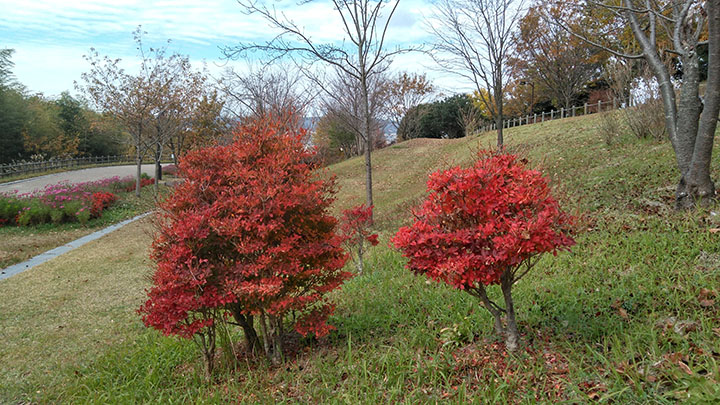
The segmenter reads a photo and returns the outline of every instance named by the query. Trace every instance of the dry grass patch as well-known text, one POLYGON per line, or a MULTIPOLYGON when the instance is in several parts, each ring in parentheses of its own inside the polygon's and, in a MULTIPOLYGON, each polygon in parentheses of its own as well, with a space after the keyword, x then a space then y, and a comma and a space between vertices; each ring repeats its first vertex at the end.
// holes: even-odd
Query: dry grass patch
MULTIPOLYGON (((79 366, 93 359, 112 345, 120 343, 129 335, 128 330, 143 330, 140 318, 134 314, 144 296, 144 289, 148 284, 149 268, 148 249, 150 241, 148 220, 143 220, 132 224, 26 272, 0 282, 0 339, 3 343, 0 347, 0 398, 12 397, 19 392, 28 390, 22 388, 30 381, 45 381, 49 387, 57 383, 57 370, 70 366, 79 366)), ((31 387, 35 391, 46 387, 31 387)))
POLYGON ((46 232, 39 232, 32 228, 21 228, 9 229, 2 234, 2 243, 0 246, 0 268, 4 268, 31 258, 54 248, 65 244, 89 234, 101 228, 102 227, 93 227, 89 228, 85 228, 62 230, 53 230, 46 232))

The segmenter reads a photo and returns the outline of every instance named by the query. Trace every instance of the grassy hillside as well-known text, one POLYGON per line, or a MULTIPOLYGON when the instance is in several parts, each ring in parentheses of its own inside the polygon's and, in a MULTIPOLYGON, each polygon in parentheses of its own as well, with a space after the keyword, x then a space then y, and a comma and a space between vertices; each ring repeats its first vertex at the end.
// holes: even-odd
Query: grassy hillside
MULTIPOLYGON (((136 312, 148 283, 148 224, 135 224, 33 270, 0 283, 0 402, 166 402, 170 403, 283 402, 353 403, 467 401, 531 403, 562 400, 576 403, 594 400, 622 403, 671 403, 680 400, 703 403, 720 400, 720 326, 717 297, 720 286, 720 218, 712 211, 681 213, 672 211, 673 185, 678 176, 669 144, 623 137, 608 145, 598 131, 599 117, 591 116, 514 128, 506 133, 508 148, 522 154, 547 173, 563 205, 583 218, 574 251, 545 259, 515 288, 519 322, 526 346, 519 354, 509 357, 493 339, 491 319, 470 296, 410 274, 399 254, 387 247, 387 240, 409 217, 409 208, 423 197, 427 173, 439 168, 470 163, 477 150, 494 144, 493 134, 457 140, 413 140, 374 153, 375 198, 378 227, 384 242, 371 251, 366 273, 349 281, 334 297, 338 307, 331 321, 338 328, 327 340, 295 342, 296 353, 283 367, 273 368, 262 362, 244 362, 237 371, 225 370, 210 384, 202 382, 202 363, 193 343, 165 337, 143 327, 136 312)), ((363 159, 353 159, 330 167, 340 187, 336 209, 364 202, 363 159)), ((720 151, 716 150, 714 168, 718 167, 720 151)))

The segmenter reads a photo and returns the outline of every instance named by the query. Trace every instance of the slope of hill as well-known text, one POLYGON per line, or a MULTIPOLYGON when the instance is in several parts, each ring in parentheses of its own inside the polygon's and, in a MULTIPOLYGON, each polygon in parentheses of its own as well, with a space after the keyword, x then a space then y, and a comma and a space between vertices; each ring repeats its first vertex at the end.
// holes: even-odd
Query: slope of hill
MULTIPOLYGON (((452 165, 470 163, 477 150, 494 144, 493 134, 457 140, 412 140, 374 153, 376 213, 383 243, 370 252, 365 274, 351 279, 334 297, 337 307, 331 322, 338 328, 328 339, 295 341, 296 351, 283 367, 273 368, 261 362, 243 362, 237 370, 226 370, 211 382, 203 382, 200 357, 191 342, 167 338, 142 327, 136 312, 147 284, 147 237, 139 224, 0 285, 0 331, 4 344, 0 348, 0 400, 43 402, 262 402, 425 403, 429 402, 532 403, 543 401, 642 403, 669 403, 685 400, 703 404, 720 400, 720 321, 717 313, 720 283, 720 221, 713 211, 681 212, 672 211, 673 186, 678 176, 669 144, 623 136, 608 144, 598 130, 601 117, 591 116, 513 128, 507 132, 507 146, 547 173, 562 204, 582 218, 573 252, 545 258, 515 289, 518 318, 526 347, 509 357, 493 337, 491 319, 469 295, 412 275, 398 253, 387 247, 387 239, 410 217, 409 208, 423 197, 428 172, 452 165), (123 238, 134 240, 125 248, 123 238), (123 246, 121 253, 109 247, 123 246)), ((364 202, 363 161, 360 157, 327 168, 339 178, 338 209, 364 202)), ((716 151, 714 166, 717 170, 720 152, 716 151)))

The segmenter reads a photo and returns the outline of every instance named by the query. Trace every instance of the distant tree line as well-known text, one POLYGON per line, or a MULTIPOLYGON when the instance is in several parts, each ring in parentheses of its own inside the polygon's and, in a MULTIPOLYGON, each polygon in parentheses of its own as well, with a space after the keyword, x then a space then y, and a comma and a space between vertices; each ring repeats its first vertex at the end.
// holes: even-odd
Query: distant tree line
POLYGON ((12 49, 1 49, 0 54, 0 163, 10 163, 14 161, 37 160, 82 156, 97 156, 121 154, 126 151, 123 145, 123 131, 110 118, 90 109, 85 101, 74 98, 67 92, 63 92, 58 98, 49 98, 41 94, 32 94, 20 83, 15 80, 12 73, 12 49))

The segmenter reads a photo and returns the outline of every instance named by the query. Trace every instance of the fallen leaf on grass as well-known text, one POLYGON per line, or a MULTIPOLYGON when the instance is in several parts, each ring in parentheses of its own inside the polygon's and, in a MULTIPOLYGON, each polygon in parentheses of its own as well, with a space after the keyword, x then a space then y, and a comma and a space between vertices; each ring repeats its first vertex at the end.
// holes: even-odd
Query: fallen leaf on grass
POLYGON ((682 361, 678 361, 677 363, 678 365, 686 374, 691 375, 694 373, 692 371, 687 364, 682 361))
POLYGON ((710 299, 704 299, 699 301, 700 306, 704 307, 705 308, 714 306, 715 302, 714 300, 710 299))
POLYGON ((675 323, 674 328, 675 333, 680 335, 684 335, 697 329, 697 322, 690 320, 682 320, 675 323))
POLYGON ((720 228, 710 228, 708 231, 713 234, 720 232, 720 228))
POLYGON ((699 305, 705 308, 709 307, 714 306, 715 302, 714 298, 718 295, 712 290, 705 288, 701 288, 701 289, 698 295, 698 299, 699 305))

